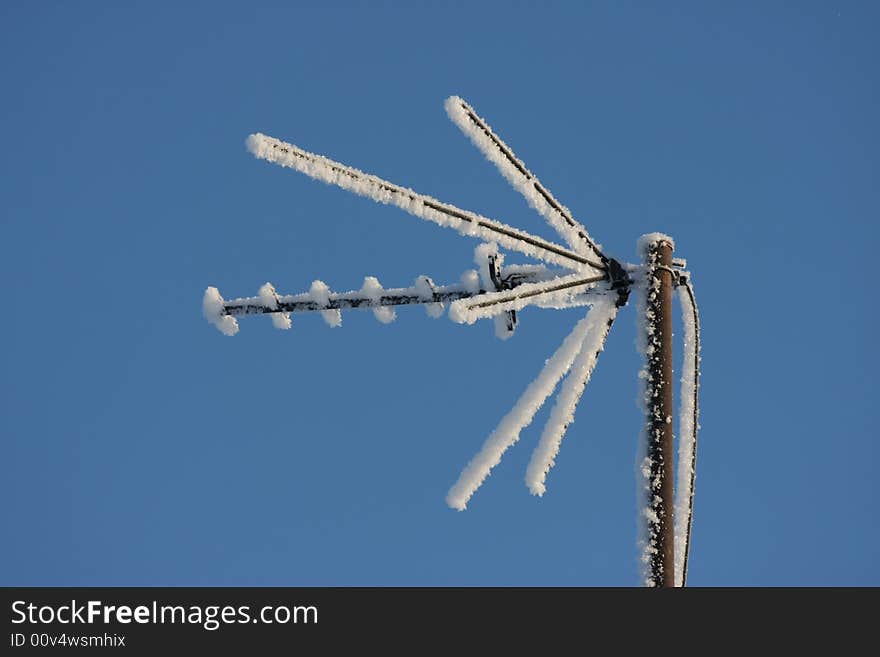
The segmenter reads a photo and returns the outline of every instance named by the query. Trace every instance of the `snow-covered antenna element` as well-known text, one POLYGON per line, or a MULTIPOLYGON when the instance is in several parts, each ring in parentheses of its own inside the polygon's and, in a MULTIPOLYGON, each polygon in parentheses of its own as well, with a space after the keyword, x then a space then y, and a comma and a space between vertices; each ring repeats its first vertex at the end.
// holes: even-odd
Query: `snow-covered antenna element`
POLYGON ((381 323, 394 321, 397 306, 423 305, 430 317, 439 317, 448 306, 450 319, 465 324, 492 317, 498 338, 507 339, 515 332, 522 310, 530 306, 559 309, 587 306, 592 309, 573 329, 449 490, 446 500, 451 507, 461 511, 567 374, 526 472, 527 487, 538 497, 546 492, 546 480, 620 308, 626 305, 632 289, 638 293, 642 331, 641 347, 645 355, 646 451, 641 468, 645 478, 645 534, 643 558, 649 586, 685 586, 692 525, 698 420, 699 344, 698 310, 684 261, 672 260, 672 239, 656 233, 640 239, 643 265, 624 264, 607 256, 569 210, 561 204, 479 115, 462 99, 453 95, 445 103, 449 117, 562 238, 564 246, 481 215, 454 206, 258 132, 247 139, 248 150, 259 159, 287 167, 381 203, 395 205, 407 213, 482 241, 475 251, 476 270, 465 271, 459 282, 441 286, 422 274, 411 287, 383 288, 376 277, 366 276, 360 289, 336 293, 321 281, 314 281, 307 293, 280 295, 269 282, 260 287, 257 296, 225 301, 216 288, 208 287, 203 298, 203 315, 225 335, 236 335, 240 316, 268 314, 277 328, 290 329, 292 314, 317 311, 331 328, 341 326, 343 310, 369 308, 381 323), (677 484, 673 508, 671 378, 671 328, 669 308, 672 288, 678 288, 685 325, 685 365, 682 379, 677 484), (543 264, 508 265, 499 246, 538 260, 543 264))
POLYGON ((502 223, 439 201, 316 154, 311 153, 296 146, 256 132, 247 139, 247 146, 255 157, 297 170, 313 178, 379 202, 394 205, 415 216, 455 230, 464 235, 497 242, 502 246, 550 263, 574 269, 604 269, 603 265, 584 255, 502 223))
POLYGON ((529 204, 545 218, 551 227, 559 233, 570 247, 577 251, 584 251, 584 246, 604 264, 608 261, 597 244, 591 239, 586 230, 572 215, 569 210, 559 203, 513 152, 511 148, 500 139, 470 105, 456 95, 446 99, 445 107, 449 117, 512 185, 517 190, 525 197, 529 204))

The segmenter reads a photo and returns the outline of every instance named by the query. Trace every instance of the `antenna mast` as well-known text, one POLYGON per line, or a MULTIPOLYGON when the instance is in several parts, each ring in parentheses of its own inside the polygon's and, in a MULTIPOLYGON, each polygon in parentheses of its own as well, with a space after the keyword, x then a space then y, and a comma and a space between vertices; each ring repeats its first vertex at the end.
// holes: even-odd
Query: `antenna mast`
POLYGON ((674 562, 675 558, 673 505, 674 485, 673 425, 672 294, 677 273, 672 266, 673 241, 667 236, 655 233, 643 237, 641 241, 645 266, 645 300, 644 317, 646 369, 646 424, 645 428, 646 454, 642 469, 644 475, 647 500, 645 511, 648 522, 648 532, 645 556, 648 568, 648 581, 654 587, 675 587, 674 562))

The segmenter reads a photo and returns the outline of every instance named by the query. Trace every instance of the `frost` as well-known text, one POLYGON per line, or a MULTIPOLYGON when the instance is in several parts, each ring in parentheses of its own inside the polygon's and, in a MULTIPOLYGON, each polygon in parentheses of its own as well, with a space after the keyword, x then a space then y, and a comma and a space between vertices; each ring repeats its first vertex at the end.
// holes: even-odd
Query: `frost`
POLYGON ((478 272, 474 270, 467 270, 461 274, 461 282, 465 290, 473 294, 476 294, 480 292, 480 278, 478 272))
POLYGON ((686 571, 685 567, 690 541, 690 531, 693 515, 696 453, 698 424, 699 364, 700 360, 699 343, 699 316, 688 274, 684 284, 677 288, 680 303, 684 333, 684 352, 680 392, 678 458, 676 481, 674 523, 675 527, 675 566, 676 586, 685 585, 686 571))
POLYGON ((586 336, 568 377, 564 383, 542 434, 539 444, 533 453, 526 472, 526 483, 533 495, 542 496, 546 490, 545 481, 547 474, 554 464, 567 428, 573 423, 575 410, 595 367, 599 353, 604 349, 604 343, 617 312, 617 307, 612 299, 606 297, 596 304, 586 318, 586 336))
MULTIPOLYGON (((321 307, 325 307, 329 304, 330 298, 330 289, 322 280, 314 280, 311 285, 309 293, 313 301, 321 307)), ((342 322, 342 315, 340 310, 336 309, 329 309, 319 311, 326 324, 332 328, 341 326, 342 322)))
POLYGON ((587 258, 566 248, 489 218, 464 210, 313 153, 303 150, 296 146, 256 132, 249 136, 246 143, 249 150, 255 157, 296 170, 317 180, 338 186, 346 190, 381 203, 394 205, 412 215, 455 230, 464 235, 490 241, 532 257, 573 269, 591 269, 587 258))
MULTIPOLYGON (((377 304, 380 303, 384 290, 379 282, 377 278, 370 276, 365 277, 361 292, 364 296, 377 304)), ((396 313, 393 308, 385 306, 376 306, 372 308, 374 315, 379 322, 386 324, 393 322, 396 318, 396 313)))
POLYGON ((442 317, 446 306, 442 303, 432 303, 430 304, 426 304, 425 309, 428 316, 435 319, 442 317))
POLYGON ((675 242, 670 236, 659 232, 654 232, 652 233, 644 234, 638 239, 637 248, 639 253, 644 253, 649 248, 651 244, 664 241, 670 244, 673 249, 675 248, 675 242))
MULTIPOLYGON (((370 309, 386 321, 394 317, 394 307, 400 305, 423 304, 429 316, 440 317, 446 305, 456 299, 473 298, 485 299, 490 296, 481 286, 479 273, 475 270, 468 270, 462 275, 460 283, 446 286, 438 286, 427 276, 419 276, 411 287, 383 289, 374 277, 368 277, 365 289, 338 293, 332 293, 324 282, 315 280, 307 293, 279 295, 271 284, 264 285, 257 296, 223 301, 221 313, 234 316, 308 312, 319 312, 332 327, 341 324, 341 309, 370 309)), ((569 280, 540 265, 518 265, 503 269, 503 276, 516 276, 518 288, 535 283, 548 284, 552 281, 569 280)), ((533 296, 528 302, 544 307, 564 308, 590 305, 600 296, 604 296, 608 290, 598 289, 565 296, 546 294, 543 301, 533 296)), ((464 322, 463 306, 458 306, 451 315, 464 322)), ((493 317, 503 311, 490 309, 479 316, 493 317)), ((277 320, 281 324, 287 324, 282 320, 277 320)))
POLYGON ((461 324, 466 323, 468 318, 466 307, 458 302, 454 302, 450 304, 449 313, 449 317, 453 322, 461 324))
POLYGON ((314 280, 310 287, 309 293, 312 299, 321 307, 325 307, 329 304, 330 298, 330 289, 322 280, 314 280))
MULTIPOLYGON (((512 289, 486 293, 474 298, 457 300, 450 305, 450 318, 457 322, 471 324, 482 318, 493 317, 500 313, 512 310, 517 311, 531 305, 539 303, 543 305, 556 304, 560 307, 569 307, 571 300, 578 294, 582 294, 587 288, 595 288, 601 282, 592 277, 585 277, 582 272, 534 283, 524 283, 512 289)), ((597 299, 605 298, 600 295, 597 299)))
MULTIPOLYGON (((433 282, 428 276, 422 275, 416 278, 414 287, 420 299, 429 300, 434 298, 435 287, 433 282)), ((442 316, 445 308, 445 304, 441 302, 429 303, 425 304, 425 309, 428 316, 436 319, 442 316)))
POLYGON ((483 119, 477 115, 473 108, 457 95, 446 99, 445 108, 449 117, 518 192, 524 196, 530 206, 537 211, 574 251, 585 254, 595 254, 601 258, 600 247, 592 241, 584 227, 572 217, 571 212, 555 199, 550 193, 516 156, 510 147, 497 136, 483 119))
POLYGON ((216 287, 208 287, 205 292, 203 298, 203 313, 206 319, 225 335, 232 336, 236 334, 239 329, 237 321, 235 317, 224 314, 225 306, 224 300, 216 287))
POLYGON ((291 328, 292 322, 290 317, 290 313, 283 312, 271 313, 272 322, 274 327, 282 330, 286 330, 291 328))
MULTIPOLYGON (((639 443, 640 462, 638 475, 639 523, 639 542, 641 549, 641 559, 646 585, 653 587, 652 558, 657 552, 657 538, 660 520, 653 505, 653 492, 652 471, 655 465, 648 454, 648 446, 650 439, 647 425, 644 426, 639 443)), ((648 362, 659 347, 658 339, 652 323, 653 313, 651 306, 658 291, 653 278, 649 276, 647 265, 639 271, 634 288, 636 307, 637 331, 637 349, 648 362)), ((658 393, 651 369, 647 364, 639 373, 640 388, 639 404, 647 416, 659 411, 653 405, 658 393)), ((639 251, 644 255, 648 254, 647 247, 659 238, 659 233, 642 236, 639 241, 639 251)))
POLYGON ((258 295, 261 303, 265 308, 273 310, 278 308, 277 295, 274 286, 268 282, 259 288, 258 295))
MULTIPOLYGON (((278 296, 274 287, 271 283, 268 282, 259 288, 258 297, 262 306, 268 310, 278 310, 278 296)), ((288 312, 275 312, 270 314, 274 328, 286 330, 291 328, 292 323, 288 312)))
POLYGON ((422 300, 430 300, 434 298, 434 285, 432 280, 428 276, 422 275, 415 280, 414 287, 422 300))
POLYGON ((499 462, 507 449, 518 441, 521 431, 529 425, 540 408, 555 389, 560 379, 569 371, 582 345, 591 325, 591 318, 587 317, 579 321, 554 354, 546 362, 538 377, 527 387, 514 406, 505 416, 485 442, 482 448, 466 466, 448 493, 446 499, 449 506, 459 510, 464 510, 469 500, 499 462))
POLYGON ((481 244, 476 247, 474 257, 475 262, 479 268, 479 276, 483 289, 490 290, 496 289, 490 273, 490 261, 493 256, 499 269, 503 265, 504 256, 499 253, 497 245, 494 242, 481 244))
MULTIPOLYGON (((697 401, 699 382, 699 320, 688 273, 679 270, 677 290, 680 301, 684 331, 684 354, 680 393, 678 447, 674 500, 661 500, 659 494, 661 478, 648 460, 642 468, 640 491, 643 503, 653 513, 643 513, 642 536, 643 561, 650 565, 644 574, 651 581, 650 567, 657 568, 657 563, 651 564, 651 554, 655 553, 661 522, 659 512, 664 503, 668 505, 673 524, 675 586, 685 586, 693 509, 697 428, 697 401)), ((674 243, 670 237, 659 233, 642 236, 638 246, 647 262, 641 273, 636 288, 639 348, 650 362, 660 348, 659 333, 653 329, 654 314, 652 308, 657 303, 660 286, 658 277, 650 276, 650 269, 657 265, 655 252, 649 251, 649 246, 659 241, 674 243)), ((650 423, 660 421, 668 425, 672 423, 672 417, 662 415, 658 400, 663 385, 670 385, 672 381, 654 380, 651 366, 639 373, 644 383, 640 397, 648 418, 645 439, 641 442, 647 445, 650 439, 657 439, 650 432, 650 423)), ((684 262, 677 259, 676 266, 684 262)))
POLYGON ((514 330, 509 329, 509 320, 506 312, 494 316, 494 332, 496 337, 502 340, 508 340, 513 336, 514 330))

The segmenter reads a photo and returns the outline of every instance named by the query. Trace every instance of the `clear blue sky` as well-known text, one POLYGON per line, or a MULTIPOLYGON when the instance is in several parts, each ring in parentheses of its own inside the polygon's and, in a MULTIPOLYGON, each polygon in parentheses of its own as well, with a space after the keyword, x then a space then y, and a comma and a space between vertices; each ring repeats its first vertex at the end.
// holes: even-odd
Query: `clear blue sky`
POLYGON ((474 241, 250 157, 243 142, 251 131, 271 134, 459 205, 552 238, 553 234, 444 116, 443 98, 458 93, 474 106, 615 257, 633 261, 637 236, 655 230, 672 234, 693 272, 704 320, 702 428, 690 583, 697 585, 880 585, 878 509, 876 252, 878 239, 878 9, 875 3, 556 3, 405 8, 398 2, 319 8, 293 3, 4 3, 0 9, 3 148, 0 152, 0 272, 5 316, 0 325, 0 432, 2 436, 0 584, 391 585, 637 585, 635 458, 640 426, 634 308, 621 314, 540 500, 529 496, 522 477, 547 407, 462 514, 445 507, 444 495, 465 464, 579 317, 579 311, 526 311, 514 340, 499 342, 486 321, 468 328, 407 308, 387 327, 367 313, 346 313, 342 329, 328 329, 317 316, 295 316, 292 331, 276 331, 267 318, 249 318, 236 338, 223 337, 200 316, 203 289, 215 284, 227 298, 251 295, 268 279, 284 293, 305 291, 316 277, 338 290, 356 289, 368 273, 390 286, 407 285, 420 273, 451 282, 472 265, 474 241))

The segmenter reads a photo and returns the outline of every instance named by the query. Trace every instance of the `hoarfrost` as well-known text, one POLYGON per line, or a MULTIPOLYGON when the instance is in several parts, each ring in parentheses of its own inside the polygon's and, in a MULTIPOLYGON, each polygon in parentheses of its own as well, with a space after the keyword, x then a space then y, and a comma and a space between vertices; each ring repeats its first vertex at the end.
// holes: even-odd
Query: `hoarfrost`
POLYGON ((584 227, 572 217, 570 211, 557 201, 515 155, 510 147, 494 133, 486 121, 477 115, 474 109, 458 96, 451 96, 445 102, 445 108, 449 117, 518 192, 524 196, 530 206, 537 211, 574 251, 585 254, 599 253, 600 246, 591 246, 592 241, 584 227))
MULTIPOLYGON (((380 303, 384 290, 376 277, 366 276, 360 292, 374 303, 380 303)), ((379 322, 386 324, 393 322, 396 318, 396 313, 393 308, 386 306, 375 306, 372 309, 374 315, 379 322)))
MULTIPOLYGON (((312 300, 320 306, 325 307, 329 304, 330 298, 330 288, 322 281, 317 279, 312 282, 309 293, 312 300)), ((336 309, 326 309, 320 311, 321 316, 325 323, 332 328, 341 326, 342 322, 342 314, 340 310, 336 309)))
POLYGON ((617 311, 614 299, 604 298, 596 303, 587 317, 586 336, 569 375, 565 381, 542 434, 539 444, 533 453, 526 472, 526 483, 533 495, 542 496, 546 490, 545 481, 547 474, 554 464, 565 432, 573 421, 576 407, 591 376, 617 311))
POLYGON ((529 425, 540 408, 555 389, 560 379, 569 371, 582 345, 591 325, 590 317, 586 317, 578 322, 553 355, 546 362, 538 377, 526 388, 512 409, 508 412, 485 442, 481 449, 466 466, 455 483, 449 491, 446 498, 447 504, 454 509, 464 510, 473 494, 482 484, 501 459, 506 450, 518 441, 521 431, 529 425))
POLYGON ((346 190, 381 203, 394 205, 412 215, 455 230, 464 235, 497 242, 505 247, 535 258, 573 269, 591 269, 585 258, 558 245, 478 214, 461 209, 316 154, 303 150, 296 146, 256 132, 249 136, 246 143, 249 150, 257 158, 299 171, 317 180, 338 186, 346 190))
POLYGON ((490 259, 494 256, 496 264, 499 268, 503 265, 504 256, 499 253, 497 245, 493 242, 478 245, 475 249, 474 257, 475 263, 479 268, 479 274, 483 289, 490 290, 496 289, 490 273, 490 259))
POLYGON ((509 320, 506 312, 501 312, 503 313, 494 316, 494 331, 496 337, 502 340, 509 340, 514 334, 514 330, 510 330, 508 322, 509 320))
POLYGON ((670 244, 673 249, 675 248, 675 243, 672 237, 660 232, 654 232, 641 235, 637 242, 637 249, 640 254, 645 252, 651 244, 664 241, 670 244))
POLYGON ((258 297, 263 307, 272 310, 277 309, 278 305, 277 295, 274 286, 268 282, 259 288, 258 297))
POLYGON ((477 299, 460 299, 450 304, 450 318, 459 323, 472 324, 480 319, 495 316, 502 312, 513 310, 518 311, 530 305, 555 305, 559 307, 568 307, 575 296, 584 292, 585 288, 598 286, 598 282, 584 276, 581 272, 534 283, 524 283, 512 289, 483 294, 477 299))
POLYGON ((480 284, 480 278, 478 272, 474 270, 467 270, 461 274, 461 282, 465 290, 473 294, 479 293, 481 289, 480 284))
POLYGON ((687 552, 690 546, 690 532, 693 515, 697 432, 698 426, 699 363, 699 318, 689 274, 685 282, 677 288, 680 303, 684 333, 684 348, 680 395, 678 457, 674 520, 675 526, 675 565, 676 587, 685 585, 687 552))
POLYGON ((291 329, 292 323, 290 316, 290 313, 283 312, 271 313, 271 315, 273 326, 278 329, 284 330, 291 329))
POLYGON ((224 300, 216 287, 208 287, 205 292, 203 298, 203 313, 206 319, 225 335, 232 336, 238 332, 239 328, 236 318, 232 316, 223 314, 225 309, 224 300))
MULTIPOLYGON (((428 276, 420 275, 415 282, 415 288, 420 299, 429 300, 434 298, 434 291, 435 287, 433 282, 428 276)), ((425 304, 425 309, 428 316, 436 319, 442 316, 446 305, 440 301, 435 303, 429 303, 425 304)))

